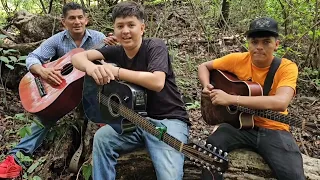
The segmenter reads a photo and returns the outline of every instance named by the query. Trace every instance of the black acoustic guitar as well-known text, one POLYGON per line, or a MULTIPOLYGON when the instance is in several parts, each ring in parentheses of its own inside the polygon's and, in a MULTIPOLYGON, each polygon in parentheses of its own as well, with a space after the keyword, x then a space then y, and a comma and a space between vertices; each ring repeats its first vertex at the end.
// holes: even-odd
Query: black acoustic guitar
POLYGON ((167 133, 162 129, 156 126, 144 117, 145 113, 147 97, 143 88, 126 82, 112 81, 106 85, 102 86, 97 86, 93 78, 87 75, 84 77, 83 100, 84 111, 88 119, 97 123, 105 123, 111 126, 114 130, 120 134, 127 133, 133 130, 137 126, 161 140, 183 154, 188 158, 196 165, 209 170, 211 173, 218 172, 225 172, 228 167, 227 153, 214 147, 209 144, 200 145, 200 143, 192 142, 185 144, 167 133))

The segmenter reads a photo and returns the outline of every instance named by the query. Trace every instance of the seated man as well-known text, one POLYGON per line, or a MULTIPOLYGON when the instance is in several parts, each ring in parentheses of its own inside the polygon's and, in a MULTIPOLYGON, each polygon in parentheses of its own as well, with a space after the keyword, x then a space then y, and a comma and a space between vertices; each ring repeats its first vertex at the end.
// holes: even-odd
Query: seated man
MULTIPOLYGON (((58 69, 50 68, 45 68, 41 65, 48 60, 54 60, 53 57, 61 57, 73 49, 76 48, 90 49, 97 45, 102 44, 106 37, 103 33, 85 28, 88 22, 84 7, 76 3, 72 2, 65 5, 62 11, 63 15, 62 22, 66 29, 63 31, 54 35, 46 40, 35 50, 29 54, 26 60, 27 69, 33 73, 41 76, 41 78, 49 83, 56 84, 60 84, 63 77, 58 69)), ((34 123, 31 126, 31 135, 28 135, 21 139, 20 143, 9 152, 9 156, 2 162, 0 164, 0 178, 14 178, 19 176, 22 170, 21 164, 15 155, 18 151, 26 155, 32 155, 35 150, 41 145, 47 133, 53 125, 55 125, 58 119, 40 119, 45 128, 43 128, 34 123)), ((106 39, 106 43, 111 44, 106 39)))
MULTIPOLYGON (((114 34, 120 45, 104 47, 98 50, 91 50, 75 54, 72 58, 73 65, 78 69, 85 72, 95 80, 97 84, 102 85, 108 83, 116 78, 128 82, 139 85, 147 89, 147 112, 148 116, 146 120, 151 122, 158 127, 163 125, 167 127, 167 133, 176 138, 184 143, 188 141, 189 120, 181 96, 175 83, 175 76, 173 72, 166 45, 161 39, 146 39, 142 38, 145 29, 143 8, 135 2, 126 1, 120 3, 115 6, 112 13, 112 17, 114 24, 114 34), (111 64, 96 65, 92 61, 102 59, 108 62, 117 64, 119 67, 112 66, 111 64)), ((131 133, 121 135, 116 132, 109 124, 99 129, 95 134, 93 146, 93 179, 98 180, 102 179, 107 180, 114 180, 116 176, 115 166, 120 153, 129 152, 139 147, 146 147, 149 153, 156 171, 157 180, 181 180, 183 177, 184 156, 173 148, 143 130, 139 127, 131 133)))
MULTIPOLYGON (((279 45, 278 34, 278 26, 276 20, 269 18, 260 18, 253 21, 250 25, 249 31, 246 33, 249 45, 249 52, 241 53, 233 53, 217 59, 203 63, 198 67, 198 75, 203 88, 203 93, 209 94, 213 105, 220 105, 227 106, 229 105, 242 106, 253 109, 267 109, 282 112, 287 114, 287 108, 295 93, 298 70, 297 65, 288 59, 282 58, 281 63, 275 74, 272 86, 268 96, 241 96, 228 94, 222 90, 216 89, 210 84, 209 77, 209 71, 215 69, 231 72, 237 76, 240 80, 250 80, 263 86, 267 74, 274 59, 273 52, 276 51, 279 45)), ((255 125, 254 129, 246 130, 239 130, 229 124, 223 123, 208 137, 207 143, 228 152, 240 148, 249 148, 261 155, 273 172, 275 177, 282 180, 301 180, 305 179, 303 168, 302 156, 296 143, 289 130, 289 125, 256 116, 255 115, 254 120, 255 125)), ((204 170, 202 176, 202 180, 212 179, 211 175, 208 171, 204 170)), ((214 179, 223 179, 221 175, 215 174, 214 179)))

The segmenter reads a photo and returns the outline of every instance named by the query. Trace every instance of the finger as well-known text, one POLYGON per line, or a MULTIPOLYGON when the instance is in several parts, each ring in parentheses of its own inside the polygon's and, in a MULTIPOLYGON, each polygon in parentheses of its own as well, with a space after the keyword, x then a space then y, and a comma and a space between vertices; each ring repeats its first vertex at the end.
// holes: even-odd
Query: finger
POLYGON ((96 74, 94 73, 92 73, 91 77, 93 78, 98 85, 100 85, 99 79, 98 78, 96 74))
POLYGON ((214 88, 215 87, 211 84, 208 84, 207 86, 208 90, 213 90, 214 88))
POLYGON ((96 76, 99 83, 97 84, 102 85, 103 83, 103 78, 100 72, 99 67, 96 69, 95 69, 94 73, 96 76))
POLYGON ((109 82, 110 80, 108 75, 105 71, 105 69, 101 66, 99 66, 99 70, 101 75, 102 75, 102 83, 105 84, 109 82))
POLYGON ((56 71, 52 72, 60 79, 63 80, 65 78, 61 75, 61 71, 56 71))
POLYGON ((111 32, 107 34, 109 35, 107 36, 113 36, 113 33, 111 32))
POLYGON ((60 83, 60 82, 56 80, 53 76, 49 76, 49 79, 48 79, 50 83, 54 84, 55 85, 59 85, 60 83))
POLYGON ((113 73, 111 71, 107 66, 107 64, 103 65, 103 66, 105 70, 105 71, 110 79, 113 80, 115 79, 113 73))
POLYGON ((60 77, 53 72, 53 73, 50 74, 51 80, 53 80, 53 81, 58 83, 58 84, 62 83, 62 81, 60 77))

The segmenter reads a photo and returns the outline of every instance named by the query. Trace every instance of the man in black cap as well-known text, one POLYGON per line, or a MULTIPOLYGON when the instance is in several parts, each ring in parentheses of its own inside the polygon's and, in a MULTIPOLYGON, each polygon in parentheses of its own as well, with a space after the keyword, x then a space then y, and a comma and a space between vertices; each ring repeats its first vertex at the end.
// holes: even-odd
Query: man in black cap
MULTIPOLYGON (((298 69, 295 63, 285 58, 276 58, 272 55, 277 49, 279 45, 278 35, 278 24, 274 19, 265 17, 259 18, 251 22, 249 29, 246 34, 248 40, 249 52, 239 53, 232 53, 223 57, 210 61, 201 64, 198 69, 198 75, 203 88, 203 93, 208 94, 213 105, 220 105, 227 106, 231 105, 247 107, 252 109, 271 110, 280 112, 284 114, 288 113, 287 108, 296 91, 296 84, 298 73, 298 69), (215 88, 210 84, 209 77, 209 71, 216 69, 233 73, 241 80, 249 80, 258 83, 264 88, 264 96, 246 96, 232 95, 215 88), (274 75, 273 82, 265 83, 266 78, 269 71, 274 75), (269 89, 267 88, 266 84, 270 84, 269 89)), ((253 116, 254 128, 248 130, 235 128, 229 124, 225 123, 217 125, 214 132, 207 138, 207 144, 227 152, 241 148, 248 148, 260 154, 269 166, 277 179, 286 180, 305 180, 302 158, 300 151, 296 143, 289 130, 289 125, 276 121, 265 118, 253 116)), ((213 174, 205 169, 202 174, 202 180, 223 179, 223 175, 213 174)))

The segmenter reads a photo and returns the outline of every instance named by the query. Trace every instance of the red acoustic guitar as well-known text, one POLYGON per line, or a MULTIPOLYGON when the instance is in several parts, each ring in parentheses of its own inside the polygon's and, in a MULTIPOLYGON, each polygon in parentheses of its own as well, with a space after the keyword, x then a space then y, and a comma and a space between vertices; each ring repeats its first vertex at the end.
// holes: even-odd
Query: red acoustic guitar
POLYGON ((60 118, 72 110, 80 103, 82 96, 83 82, 83 78, 85 73, 74 68, 71 62, 71 57, 75 54, 85 50, 81 48, 77 48, 72 50, 57 60, 43 65, 44 67, 49 68, 62 68, 61 73, 64 78, 63 82, 59 86, 55 86, 50 84, 45 81, 40 77, 33 74, 29 72, 24 76, 20 82, 19 87, 19 93, 22 104, 26 111, 35 114, 39 117, 43 119, 58 119, 60 118))
MULTIPOLYGON (((228 123, 239 129, 246 129, 254 127, 254 123, 253 116, 258 116, 270 119, 276 121, 288 124, 299 128, 311 130, 312 131, 317 130, 317 123, 310 123, 292 116, 269 110, 260 110, 250 109, 245 107, 239 106, 229 106, 213 105, 208 95, 202 94, 201 97, 201 110, 202 116, 205 122, 211 125, 214 125, 222 123, 228 123)), ((261 86, 257 83, 249 81, 244 81, 240 80, 234 75, 230 73, 218 70, 211 70, 210 73, 210 82, 216 89, 220 89, 224 91, 229 94, 245 96, 263 96, 263 90, 261 86)))

